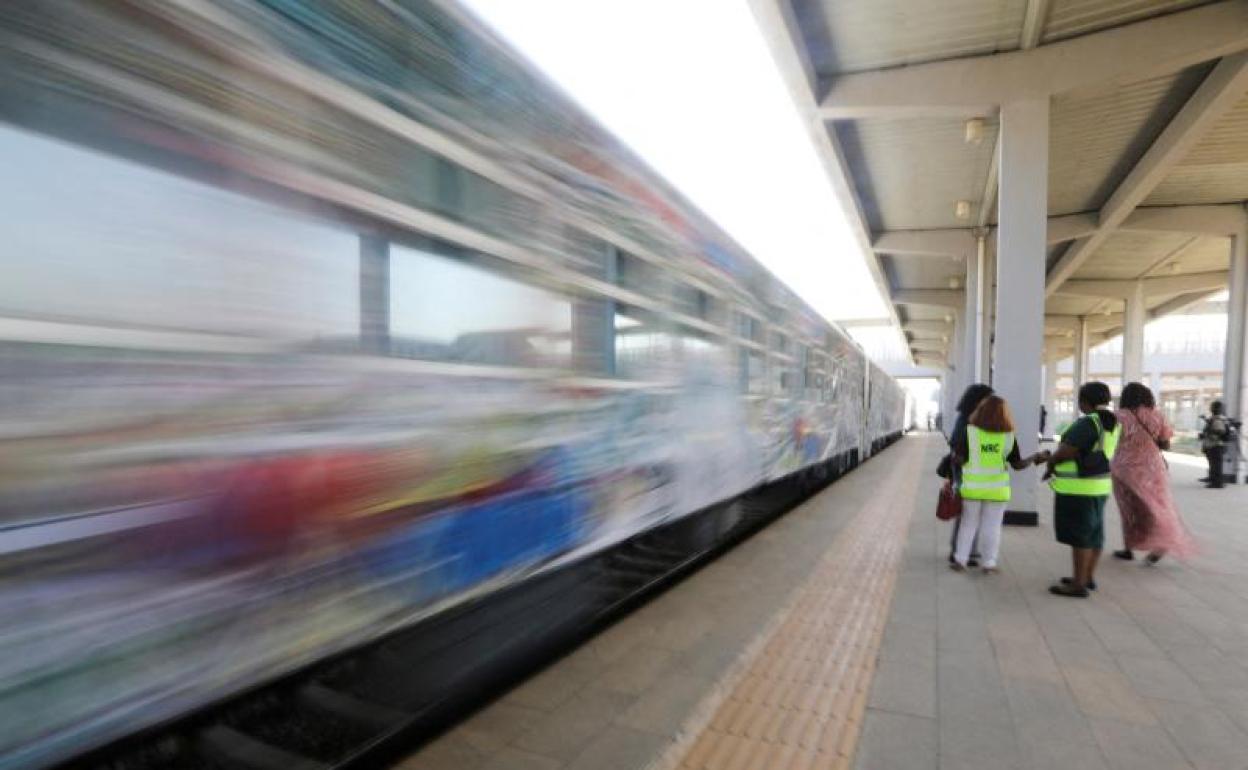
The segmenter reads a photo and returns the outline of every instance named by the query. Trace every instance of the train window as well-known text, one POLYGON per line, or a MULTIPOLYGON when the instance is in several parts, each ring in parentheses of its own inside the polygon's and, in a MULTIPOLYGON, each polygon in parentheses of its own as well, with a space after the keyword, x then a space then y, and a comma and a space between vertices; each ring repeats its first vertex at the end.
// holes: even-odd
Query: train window
POLYGON ((616 268, 616 281, 619 286, 649 297, 662 297, 667 294, 670 281, 661 268, 620 250, 617 255, 616 268))
POLYGON ((396 244, 390 251, 390 299, 391 351, 396 356, 441 361, 508 366, 569 368, 571 360, 571 303, 564 298, 466 262, 396 244))
POLYGON ((673 288, 673 305, 676 310, 687 315, 701 319, 706 318, 709 298, 706 293, 694 287, 678 283, 673 288))
POLYGON ((0 126, 0 156, 5 159, 6 184, 0 185, 0 206, 5 222, 0 254, 5 274, 0 284, 0 313, 50 318, 81 323, 248 335, 295 341, 356 339, 359 327, 358 290, 359 239, 357 235, 281 207, 155 169, 15 129, 0 126))
POLYGON ((615 314, 614 333, 615 369, 617 376, 632 379, 667 379, 673 376, 680 365, 680 338, 659 318, 653 314, 631 309, 615 314))
POLYGON ((764 356, 756 351, 748 350, 744 352, 746 388, 748 393, 761 395, 766 393, 766 364, 764 356))
POLYGON ((787 353, 789 349, 789 340, 784 334, 777 332, 773 332, 771 336, 771 349, 776 352, 783 353, 787 353))

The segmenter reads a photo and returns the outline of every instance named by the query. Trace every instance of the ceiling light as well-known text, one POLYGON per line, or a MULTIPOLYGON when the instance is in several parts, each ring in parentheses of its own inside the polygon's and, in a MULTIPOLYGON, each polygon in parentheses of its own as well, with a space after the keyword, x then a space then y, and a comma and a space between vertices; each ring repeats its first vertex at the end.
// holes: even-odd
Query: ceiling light
POLYGON ((951 277, 948 281, 949 289, 956 289, 960 288, 960 280, 956 277, 951 277))
POLYGON ((967 220, 970 216, 971 203, 967 200, 958 200, 955 205, 955 216, 959 219, 967 220))
POLYGON ((944 322, 946 323, 950 323, 954 320, 950 314, 945 314, 944 317, 944 322))
POLYGON ((1171 274, 1175 274, 1179 272, 1180 266, 1178 262, 1173 262, 1168 265, 1168 269, 1171 274))
POLYGON ((965 124, 965 142, 978 145, 983 140, 984 126, 984 120, 981 116, 967 120, 965 124))

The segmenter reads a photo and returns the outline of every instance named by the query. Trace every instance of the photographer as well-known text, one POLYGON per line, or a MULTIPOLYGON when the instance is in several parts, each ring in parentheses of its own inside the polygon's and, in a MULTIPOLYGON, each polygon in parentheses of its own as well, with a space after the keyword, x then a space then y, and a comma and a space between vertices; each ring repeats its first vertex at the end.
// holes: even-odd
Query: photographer
POLYGON ((1204 418, 1205 425, 1200 434, 1202 450, 1207 458, 1209 466, 1208 476, 1205 480, 1207 488, 1222 488, 1224 484, 1223 462, 1226 444, 1231 432, 1231 422, 1225 415, 1222 401, 1214 401, 1211 405, 1211 415, 1204 418))

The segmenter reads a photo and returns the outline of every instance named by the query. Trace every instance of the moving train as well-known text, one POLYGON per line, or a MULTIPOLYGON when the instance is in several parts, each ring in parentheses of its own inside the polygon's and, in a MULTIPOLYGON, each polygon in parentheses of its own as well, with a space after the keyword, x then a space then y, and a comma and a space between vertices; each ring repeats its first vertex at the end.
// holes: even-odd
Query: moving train
POLYGON ((904 394, 839 327, 824 321, 663 180, 452 0, 310 3, 287 0, 10 0, 0 15, 0 213, 0 650, 0 767, 48 765, 549 570, 758 487, 836 459, 852 466, 900 435, 904 394))

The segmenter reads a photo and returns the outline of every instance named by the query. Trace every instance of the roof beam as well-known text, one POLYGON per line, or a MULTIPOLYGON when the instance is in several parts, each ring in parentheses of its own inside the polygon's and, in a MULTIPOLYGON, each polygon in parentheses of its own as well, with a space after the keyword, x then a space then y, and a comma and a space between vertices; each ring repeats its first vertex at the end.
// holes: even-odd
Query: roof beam
POLYGON ((1248 3, 1237 0, 1225 1, 1158 17, 1030 49, 985 56, 976 56, 839 76, 829 84, 819 108, 824 120, 931 114, 967 116, 991 114, 1003 102, 1044 97, 1090 85, 1111 85, 1154 77, 1248 49, 1248 3))
POLYGON ((963 292, 959 290, 937 289, 906 289, 893 292, 892 299, 893 303, 903 305, 923 305, 961 310, 964 303, 963 292))
POLYGON ((1239 232, 1245 221, 1245 212, 1242 206, 1235 204, 1215 204, 1211 205, 1192 205, 1136 208, 1123 222, 1120 229, 1127 230, 1179 232, 1219 236, 1228 236, 1239 232))
POLYGON ((953 329, 952 324, 939 320, 912 320, 903 322, 902 327, 903 331, 916 334, 923 334, 927 333, 947 336, 952 333, 953 329))
MULTIPOLYGON (((1210 204, 1150 207, 1137 208, 1125 218, 1118 229, 1129 231, 1177 232, 1206 235, 1223 236, 1234 234, 1244 221, 1245 212, 1238 204, 1210 204)), ((1047 244, 1052 245, 1093 235, 1099 229, 1099 218, 1097 212, 1082 212, 1048 217, 1047 244)))
MULTIPOLYGON (((1222 59, 1108 199, 1098 214, 1099 228, 1091 235, 1074 240, 1046 278, 1046 297, 1058 290, 1073 274, 1109 237, 1201 138, 1210 125, 1234 105, 1248 88, 1248 53, 1240 53, 1222 59)), ((1243 32, 1248 37, 1248 1, 1240 5, 1245 14, 1243 32)))
POLYGON ((872 248, 878 254, 917 256, 952 256, 963 257, 975 250, 976 242, 970 229, 951 229, 913 230, 893 231, 878 233, 874 236, 872 248))
MULTIPOLYGON (((1220 290, 1226 287, 1229 279, 1226 270, 1213 272, 1197 273, 1136 279, 1143 283, 1146 296, 1160 296, 1170 294, 1220 290)), ((1126 299, 1134 287, 1136 280, 1070 280, 1058 292, 1067 295, 1103 298, 1126 299)))
POLYGON ((837 324, 844 328, 889 326, 892 322, 892 318, 882 317, 880 318, 862 318, 839 320, 837 324))
POLYGON ((1046 329, 1052 329, 1064 332, 1069 331, 1078 332, 1080 325, 1080 316, 1074 315, 1066 315, 1046 314, 1044 318, 1044 325, 1046 329))
POLYGON ((1085 212, 1058 216, 1051 216, 1048 220, 1047 243, 1051 245, 1062 242, 1066 242, 1090 235, 1097 230, 1098 222, 1097 214, 1085 212))
POLYGON ((1194 305, 1199 303, 1221 290, 1202 290, 1181 294, 1160 304, 1148 312, 1149 320, 1157 319, 1171 314, 1178 314, 1194 305))
MULTIPOLYGON (((999 164, 1001 144, 1001 134, 999 123, 988 171, 986 175, 984 190, 981 196, 977 220, 979 228, 985 228, 996 206, 998 192, 999 164)), ((1049 12, 1050 0, 1028 0, 1024 20, 1024 24, 1019 43, 1020 50, 1032 49, 1039 44, 1049 12)))

